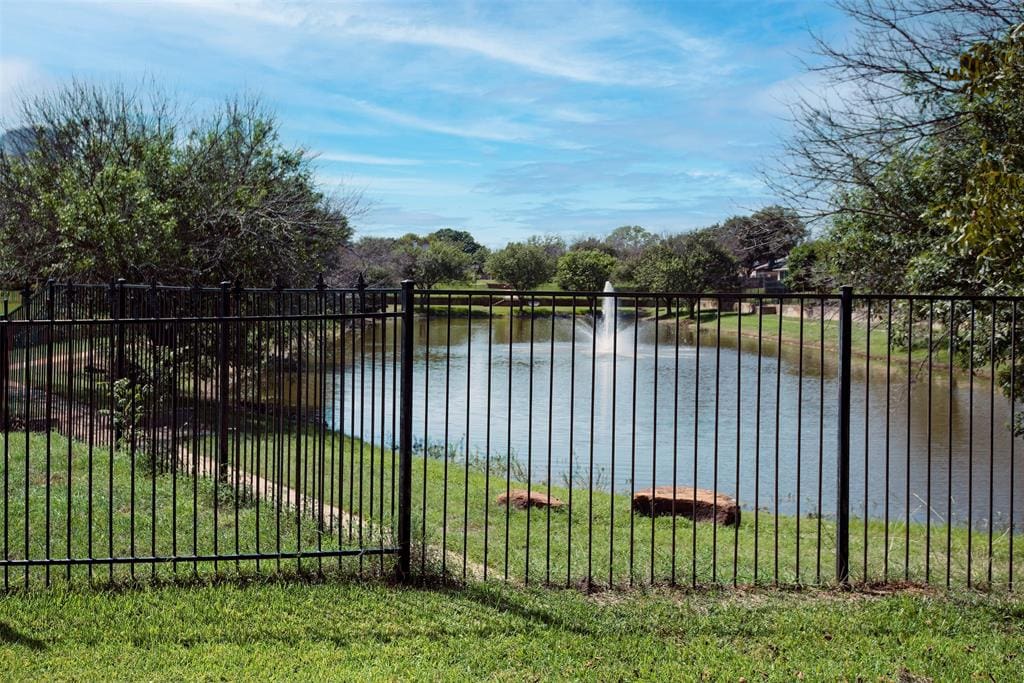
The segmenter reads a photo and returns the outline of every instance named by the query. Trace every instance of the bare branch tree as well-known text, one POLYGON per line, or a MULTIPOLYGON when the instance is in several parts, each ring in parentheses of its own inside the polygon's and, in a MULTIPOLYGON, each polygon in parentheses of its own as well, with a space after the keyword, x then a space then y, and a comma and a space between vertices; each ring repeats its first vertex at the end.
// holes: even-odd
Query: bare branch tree
POLYGON ((814 54, 807 68, 811 76, 820 80, 813 95, 804 94, 790 107, 795 134, 786 142, 777 168, 765 173, 766 181, 777 194, 812 220, 846 212, 871 211, 879 218, 915 224, 922 219, 878 190, 877 179, 888 162, 896 155, 914 151, 927 139, 954 131, 968 115, 952 101, 959 90, 942 74, 956 64, 960 54, 972 43, 996 38, 1024 19, 1024 3, 1018 0, 837 0, 837 7, 853 21, 855 27, 848 41, 838 45, 816 35, 814 54), (865 190, 878 201, 856 206, 846 200, 850 189, 865 190))

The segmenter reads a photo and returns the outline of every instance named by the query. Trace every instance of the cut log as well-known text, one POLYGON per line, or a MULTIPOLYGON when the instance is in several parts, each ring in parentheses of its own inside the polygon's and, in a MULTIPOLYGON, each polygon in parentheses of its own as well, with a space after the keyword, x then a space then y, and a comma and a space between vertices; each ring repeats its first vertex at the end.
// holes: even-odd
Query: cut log
POLYGON ((541 492, 518 489, 512 489, 509 494, 502 493, 496 497, 496 503, 500 505, 507 505, 510 500, 513 507, 521 509, 525 509, 530 506, 541 508, 549 507, 552 508, 559 508, 563 507, 564 503, 558 499, 541 492))
POLYGON ((720 493, 716 496, 712 491, 687 487, 677 487, 673 490, 672 486, 663 486, 636 492, 633 498, 633 509, 641 514, 650 515, 677 515, 700 521, 716 521, 723 525, 735 525, 740 523, 740 507, 734 498, 720 493))

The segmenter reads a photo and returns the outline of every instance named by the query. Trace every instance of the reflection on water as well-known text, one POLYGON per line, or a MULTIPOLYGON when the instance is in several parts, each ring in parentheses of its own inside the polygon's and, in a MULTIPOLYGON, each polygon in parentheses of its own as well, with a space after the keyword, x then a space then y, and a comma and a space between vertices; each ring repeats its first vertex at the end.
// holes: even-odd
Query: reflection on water
MULTIPOLYGON (((616 338, 617 353, 595 353, 589 321, 580 318, 450 319, 417 320, 414 380, 414 440, 448 447, 452 451, 502 464, 511 459, 535 481, 586 486, 591 475, 595 485, 621 492, 653 485, 695 485, 737 496, 743 505, 793 514, 834 514, 835 501, 837 375, 834 351, 807 348, 802 355, 795 345, 772 343, 768 329, 759 346, 757 338, 724 337, 717 346, 712 334, 702 334, 699 348, 692 327, 623 320, 616 338)), ((1011 494, 1010 406, 984 379, 975 378, 972 393, 963 377, 950 384, 944 370, 929 376, 919 368, 908 369, 895 364, 888 386, 883 362, 854 359, 851 490, 854 514, 894 520, 910 519, 941 524, 950 517, 955 524, 1008 526, 1011 495, 1019 501, 1024 477, 1016 476, 1011 494)), ((365 339, 368 355, 363 362, 348 360, 326 387, 335 400, 327 410, 329 421, 348 433, 373 432, 390 444, 394 422, 393 339, 365 339)), ((1013 509, 1017 529, 1024 520, 1019 502, 1013 509)))

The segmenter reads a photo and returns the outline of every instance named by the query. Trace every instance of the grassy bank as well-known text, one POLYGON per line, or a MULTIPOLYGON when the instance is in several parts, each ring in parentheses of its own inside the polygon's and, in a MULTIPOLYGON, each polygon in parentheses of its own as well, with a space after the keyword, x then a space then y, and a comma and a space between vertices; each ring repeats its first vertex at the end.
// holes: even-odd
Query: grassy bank
MULTIPOLYGON (((760 334, 766 340, 781 340, 786 344, 802 345, 817 351, 823 343, 827 350, 837 349, 839 342, 839 320, 804 317, 802 324, 799 316, 762 315, 760 321, 758 314, 723 313, 720 318, 721 332, 725 334, 756 338, 760 334)), ((869 333, 867 324, 863 321, 854 321, 851 332, 851 350, 856 355, 884 362, 889 348, 889 333, 885 326, 873 324, 869 333)), ((915 330, 909 355, 910 363, 928 362, 927 329, 918 326, 915 330)), ((890 353, 891 363, 907 365, 908 360, 908 350, 901 339, 893 345, 890 353)), ((932 361, 937 368, 949 363, 948 347, 940 344, 932 350, 932 361)), ((702 315, 701 327, 708 334, 714 334, 719 328, 716 313, 702 315)), ((940 341, 942 334, 939 330, 933 333, 933 343, 940 341)))
MULTIPOLYGON (((834 579, 835 523, 826 517, 772 515, 769 511, 744 509, 739 526, 718 526, 667 516, 652 518, 632 512, 629 493, 611 494, 577 476, 574 489, 552 484, 550 494, 566 504, 560 509, 508 509, 494 500, 508 489, 527 489, 524 463, 513 464, 510 478, 504 456, 493 456, 488 469, 487 459, 451 454, 446 462, 441 448, 431 448, 429 457, 416 456, 413 467, 413 511, 414 565, 426 573, 442 571, 458 576, 498 578, 521 582, 580 585, 589 577, 597 586, 656 583, 789 584, 828 583, 834 579)), ((951 548, 949 571, 952 585, 967 584, 967 547, 971 544, 971 581, 980 587, 988 583, 988 534, 933 522, 930 531, 924 524, 881 521, 854 519, 851 524, 852 576, 859 581, 900 580, 946 582, 946 540, 951 548)), ((384 510, 375 517, 390 520, 393 453, 355 440, 327 436, 321 452, 290 444, 283 458, 289 481, 295 481, 295 472, 322 473, 324 497, 369 516, 371 509, 384 510)), ((994 587, 1005 587, 1009 578, 1009 536, 1000 532, 993 538, 992 575, 994 587)), ((1022 542, 1014 545, 1014 582, 1024 581, 1022 542)), ((544 462, 533 463, 533 480, 544 479, 544 462)), ((267 442, 262 443, 263 471, 271 465, 267 442)), ((548 494, 547 483, 533 483, 531 489, 548 494)), ((629 483, 617 482, 618 490, 629 483)))
MULTIPOLYGON (((218 484, 210 476, 193 477, 180 464, 175 472, 153 462, 145 453, 118 449, 112 456, 109 447, 94 447, 53 434, 29 434, 27 467, 25 434, 13 434, 6 445, 0 437, 0 471, 6 514, 0 522, 5 554, 9 559, 68 558, 84 558, 181 556, 261 552, 330 550, 339 547, 339 540, 334 533, 317 533, 317 524, 309 515, 299 516, 286 510, 279 515, 272 501, 262 500, 243 482, 236 488, 233 481, 218 484)), ((255 563, 185 562, 130 565, 105 564, 95 566, 8 568, 0 577, 14 587, 38 585, 46 581, 122 580, 133 577, 170 577, 176 575, 203 574, 255 563)), ((261 565, 269 570, 281 567, 277 562, 265 561, 261 565)), ((340 546, 349 547, 343 537, 340 546)))
POLYGON ((13 314, 17 309, 21 307, 22 299, 21 293, 17 291, 0 289, 0 315, 2 315, 4 311, 4 301, 6 301, 6 309, 9 314, 13 314))
MULTIPOLYGON (((503 680, 661 678, 760 679, 1019 679, 1024 671, 1024 604, 1014 594, 910 590, 870 591, 740 589, 720 591, 658 588, 613 592, 523 588, 527 567, 532 581, 543 580, 549 567, 553 583, 580 582, 589 561, 599 584, 610 569, 617 584, 628 583, 630 526, 627 500, 600 492, 572 491, 573 510, 552 511, 549 537, 547 511, 507 511, 492 502, 507 481, 494 461, 489 489, 481 462, 447 462, 435 456, 414 460, 414 531, 429 530, 415 554, 432 573, 444 565, 457 575, 466 556, 470 577, 479 575, 486 554, 490 576, 503 576, 507 534, 510 584, 473 582, 455 589, 433 581, 416 588, 349 580, 357 561, 304 561, 297 577, 295 562, 264 561, 261 571, 284 570, 284 577, 255 574, 255 562, 219 563, 236 578, 215 580, 213 563, 169 565, 135 570, 147 581, 122 591, 131 574, 126 566, 114 568, 115 583, 99 590, 82 587, 87 569, 74 567, 79 586, 61 587, 64 568, 51 569, 57 588, 0 595, 0 669, 11 679, 343 678, 364 680, 497 678, 503 680)), ((103 451, 53 435, 30 435, 26 469, 23 433, 6 444, 4 481, 10 481, 9 538, 22 540, 27 510, 32 556, 44 553, 48 475, 50 524, 60 540, 70 518, 73 556, 88 555, 88 529, 94 533, 94 555, 130 553, 133 536, 139 556, 189 548, 196 528, 200 552, 210 552, 216 536, 223 550, 255 550, 258 527, 266 550, 280 538, 284 548, 331 549, 341 527, 319 535, 311 516, 277 515, 272 505, 257 506, 252 490, 240 498, 236 523, 233 493, 214 492, 211 480, 151 470, 149 460, 136 457, 133 479, 131 453, 103 451), (93 477, 93 507, 86 495, 90 470, 93 477), (136 527, 130 524, 134 480, 136 527)), ((336 504, 372 517, 390 517, 392 453, 356 440, 298 434, 285 440, 285 453, 266 452, 267 441, 239 440, 239 459, 265 476, 283 464, 282 480, 312 491, 319 480, 336 504)), ((753 513, 746 509, 740 527, 719 528, 716 565, 712 526, 698 525, 695 556, 689 520, 678 520, 676 561, 679 583, 686 584, 695 558, 700 581, 731 580, 734 540, 739 539, 738 576, 741 584, 752 579, 753 513)), ((654 519, 657 552, 649 554, 650 518, 635 518, 633 576, 643 581, 653 561, 656 581, 667 581, 671 568, 671 518, 654 519)), ((763 558, 758 577, 771 582, 775 527, 779 529, 780 581, 794 581, 797 519, 761 514, 759 519, 763 558)), ((800 519, 801 558, 809 579, 815 570, 817 519, 800 519)), ((831 570, 832 524, 822 520, 822 550, 825 576, 831 570)), ((902 558, 899 525, 891 528, 890 555, 902 558)), ((869 542, 884 544, 882 527, 870 524, 869 542)), ((953 529, 954 549, 964 547, 966 530, 953 529)), ((10 558, 24 553, 17 541, 6 550, 10 558)), ((551 493, 568 501, 570 490, 556 486, 551 493)), ((11 569, 12 584, 21 585, 22 571, 11 569)), ((97 579, 107 582, 107 567, 97 567, 97 579)), ((45 570, 36 568, 31 577, 38 586, 45 570)), ((924 529, 914 526, 911 538, 921 540, 924 529)), ((921 566, 914 564, 911 578, 920 578, 921 566)), ((66 550, 54 542, 54 557, 66 550)))
MULTIPOLYGON (((47 525, 50 530, 50 556, 67 557, 67 522, 71 524, 71 557, 140 555, 211 554, 215 541, 220 552, 270 552, 300 552, 391 545, 396 510, 394 453, 354 439, 327 434, 323 439, 294 434, 283 441, 283 451, 270 440, 248 437, 232 443, 231 452, 244 470, 301 491, 304 499, 323 502, 300 516, 251 490, 243 481, 236 495, 234 481, 216 487, 210 478, 156 470, 144 454, 132 460, 130 453, 94 449, 92 459, 85 444, 71 442, 71 474, 68 478, 68 441, 51 436, 48 497, 45 434, 29 437, 28 511, 29 545, 25 548, 24 438, 12 438, 7 447, 8 515, 8 557, 44 557, 47 525), (331 524, 332 506, 357 516, 354 524, 331 524)), ((767 510, 744 509, 739 526, 720 526, 667 516, 651 518, 632 511, 628 493, 611 494, 578 478, 573 489, 553 484, 549 492, 566 504, 561 509, 509 509, 494 500, 508 489, 527 489, 521 464, 508 477, 503 457, 487 460, 445 457, 435 448, 430 457, 415 457, 412 500, 414 567, 421 573, 564 585, 620 586, 650 584, 828 584, 834 577, 835 525, 829 518, 776 515, 767 510)), ((1004 589, 1009 580, 1009 536, 998 532, 988 555, 988 534, 934 523, 929 531, 923 524, 854 520, 851 525, 852 576, 856 581, 905 580, 945 585, 948 541, 950 582, 956 587, 967 584, 967 544, 971 544, 971 583, 985 588, 991 563, 993 588, 1004 589)), ((216 570, 211 562, 181 563, 135 569, 159 576, 216 570)), ((310 561, 314 564, 390 571, 391 561, 310 561)), ((96 567, 97 578, 122 577, 132 571, 127 566, 96 567)), ((1014 582, 1024 581, 1020 542, 1015 544, 1014 582)), ((13 585, 23 583, 23 569, 8 571, 13 585)), ((30 569, 32 582, 43 580, 45 568, 30 569)), ((86 578, 86 567, 73 567, 72 578, 86 578)), ((543 463, 536 462, 533 479, 543 478, 543 463)), ((212 457, 211 442, 203 439, 200 448, 212 457)), ((54 567, 49 574, 59 579, 67 569, 54 567)), ((546 484, 533 483, 532 490, 548 493, 546 484)), ((275 570, 280 565, 266 561, 262 567, 275 570)))
POLYGON ((623 680, 752 680, 1017 680, 1024 672, 1024 604, 1012 598, 972 595, 938 597, 918 592, 874 595, 813 591, 792 593, 768 591, 682 593, 666 590, 612 595, 475 585, 460 589, 412 589, 374 584, 255 581, 247 584, 168 586, 121 592, 86 591, 27 594, 0 598, 0 666, 9 680, 95 679, 145 680, 226 679, 460 680, 486 678, 501 680, 623 680))

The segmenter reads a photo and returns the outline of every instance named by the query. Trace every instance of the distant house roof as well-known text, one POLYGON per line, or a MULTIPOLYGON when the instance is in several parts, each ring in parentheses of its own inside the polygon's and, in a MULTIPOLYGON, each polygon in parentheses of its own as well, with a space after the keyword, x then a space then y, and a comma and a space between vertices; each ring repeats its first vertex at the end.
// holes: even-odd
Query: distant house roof
POLYGON ((755 265, 751 270, 755 272, 776 271, 788 271, 787 260, 788 257, 783 257, 781 258, 772 260, 761 263, 755 265))

